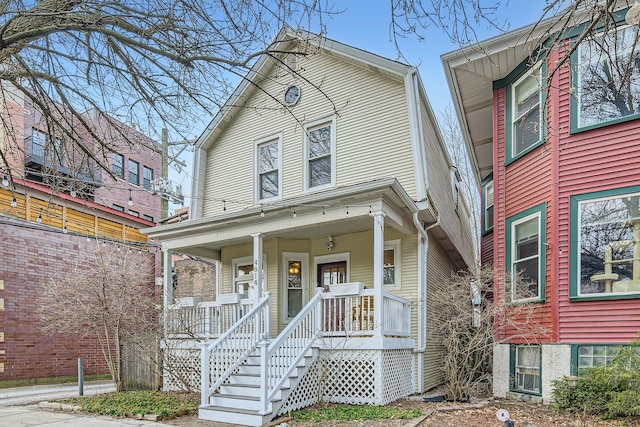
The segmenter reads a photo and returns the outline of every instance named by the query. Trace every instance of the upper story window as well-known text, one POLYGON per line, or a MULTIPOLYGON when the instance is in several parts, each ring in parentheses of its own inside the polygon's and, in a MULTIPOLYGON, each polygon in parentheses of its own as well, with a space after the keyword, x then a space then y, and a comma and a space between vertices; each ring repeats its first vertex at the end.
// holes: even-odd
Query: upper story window
POLYGON ((128 180, 131 184, 138 185, 139 185, 140 182, 139 177, 139 163, 129 158, 128 163, 128 180))
POLYGON ((483 231, 487 231, 493 228, 494 218, 494 185, 493 181, 488 181, 483 187, 483 231))
POLYGON ((576 100, 572 100, 572 130, 595 127, 607 123, 615 123, 636 117, 640 112, 640 50, 637 28, 625 26, 617 29, 611 29, 581 42, 572 58, 572 62, 577 64, 573 77, 573 83, 577 90, 576 100))
POLYGON ((112 204, 112 208, 116 210, 121 212, 125 212, 125 208, 122 206, 116 204, 112 204))
POLYGON ((153 169, 150 168, 146 166, 143 166, 143 188, 146 190, 151 191, 152 189, 152 182, 154 178, 153 175, 153 169))
POLYGON ((608 191, 572 197, 571 203, 572 225, 572 240, 578 240, 573 251, 577 260, 571 279, 571 297, 596 297, 603 298, 640 296, 640 264, 637 260, 640 252, 640 191, 636 186, 634 193, 627 190, 608 191))
POLYGON ((260 201, 272 199, 280 197, 281 181, 281 157, 280 138, 257 141, 257 199, 260 201))
POLYGON ((306 189, 313 189, 324 188, 335 185, 335 120, 318 123, 314 123, 307 126, 305 130, 306 168, 306 189))
POLYGON ((146 221, 154 222, 154 220, 153 216, 148 215, 144 214, 143 215, 143 219, 148 220, 146 221))
POLYGON ((544 296, 545 263, 544 250, 545 245, 544 218, 544 212, 545 206, 544 204, 507 219, 507 264, 511 273, 510 280, 510 301, 541 300, 544 296))
POLYGON ((120 154, 116 153, 112 153, 112 172, 115 176, 123 179, 124 177, 124 156, 120 154))
POLYGON ((537 67, 528 72, 511 85, 511 130, 510 159, 515 158, 524 153, 537 144, 542 141, 542 111, 541 107, 543 98, 542 93, 542 67, 537 67))

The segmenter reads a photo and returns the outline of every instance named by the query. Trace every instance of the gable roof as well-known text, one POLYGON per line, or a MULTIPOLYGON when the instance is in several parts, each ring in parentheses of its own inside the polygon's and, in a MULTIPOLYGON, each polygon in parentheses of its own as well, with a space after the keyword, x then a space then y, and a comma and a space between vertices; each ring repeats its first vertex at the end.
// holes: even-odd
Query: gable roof
MULTIPOLYGON (((412 66, 377 55, 301 29, 295 30, 285 25, 279 32, 274 41, 266 50, 272 52, 282 52, 290 49, 295 42, 303 41, 313 47, 321 48, 323 52, 340 58, 345 61, 365 67, 384 74, 398 78, 402 78, 415 69, 412 66)), ((269 54, 264 53, 259 58, 206 128, 196 142, 196 148, 202 148, 207 149, 216 134, 223 130, 233 115, 232 112, 234 108, 238 108, 236 102, 248 93, 256 88, 254 84, 256 77, 266 74, 274 62, 269 54)))
MULTIPOLYGON (((479 183, 493 171, 493 83, 505 78, 522 63, 527 60, 550 38, 566 36, 567 32, 592 19, 594 6, 591 2, 588 6, 577 5, 575 10, 572 5, 554 15, 528 25, 453 51, 440 56, 469 156, 471 161, 479 183)), ((612 4, 606 4, 609 11, 624 14, 629 6, 628 2, 623 0, 615 0, 612 4)))

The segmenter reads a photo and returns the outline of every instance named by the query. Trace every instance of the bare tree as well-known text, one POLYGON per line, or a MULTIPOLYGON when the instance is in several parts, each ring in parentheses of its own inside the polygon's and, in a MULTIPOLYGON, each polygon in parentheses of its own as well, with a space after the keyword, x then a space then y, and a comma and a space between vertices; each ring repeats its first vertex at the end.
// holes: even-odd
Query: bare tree
POLYGON ((53 333, 84 335, 96 338, 117 390, 123 390, 123 380, 121 370, 121 343, 123 339, 134 334, 156 330, 159 326, 153 282, 153 267, 154 259, 151 254, 114 246, 104 247, 100 244, 96 244, 96 250, 83 252, 75 261, 74 265, 66 275, 52 278, 48 283, 43 284, 43 289, 39 296, 38 317, 42 322, 46 331, 53 333))
POLYGON ((453 276, 449 282, 433 290, 428 297, 435 327, 431 328, 434 341, 443 346, 445 384, 447 389, 447 398, 451 400, 466 400, 491 389, 493 351, 494 345, 502 342, 506 336, 503 331, 509 331, 508 340, 534 343, 549 333, 548 328, 541 324, 539 307, 530 303, 524 303, 505 305, 503 296, 494 293, 494 285, 504 288, 505 276, 497 273, 490 267, 485 266, 476 273, 462 272, 453 276))
MULTIPOLYGON (((221 0, 198 2, 183 0, 126 1, 122 0, 14 0, 0 2, 0 88, 2 92, 4 137, 20 139, 19 126, 10 119, 9 102, 28 102, 41 113, 51 139, 49 146, 59 157, 62 153, 56 141, 88 158, 109 174, 108 160, 114 149, 101 133, 96 130, 84 112, 91 109, 114 119, 115 131, 119 129, 117 121, 135 124, 149 136, 163 127, 167 127, 185 140, 195 124, 208 120, 224 104, 237 80, 242 79, 261 54, 269 55, 286 67, 281 46, 272 42, 277 31, 286 24, 294 28, 315 26, 321 32, 324 15, 332 12, 324 1, 311 0, 265 1, 221 0)), ((12 154, 3 149, 0 153, 0 166, 11 180, 14 172, 12 154)), ((297 46, 296 54, 306 54, 297 46)))

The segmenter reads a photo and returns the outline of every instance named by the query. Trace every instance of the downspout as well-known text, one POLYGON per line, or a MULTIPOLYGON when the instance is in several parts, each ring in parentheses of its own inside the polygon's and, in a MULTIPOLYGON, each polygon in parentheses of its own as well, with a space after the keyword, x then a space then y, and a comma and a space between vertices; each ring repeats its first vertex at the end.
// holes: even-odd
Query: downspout
MULTIPOLYGON (((427 231, 418 218, 418 209, 413 213, 413 221, 420 236, 418 240, 418 302, 417 325, 418 332, 417 348, 413 350, 417 357, 417 374, 418 382, 417 393, 424 393, 424 355, 427 343, 427 278, 427 264, 429 244, 427 231)), ((416 192, 419 200, 426 200, 429 206, 431 206, 428 190, 429 186, 426 153, 424 149, 424 131, 422 121, 422 106, 420 100, 418 75, 417 71, 413 69, 407 82, 411 87, 410 94, 412 99, 410 105, 414 106, 414 120, 416 121, 417 133, 414 137, 414 150, 418 163, 418 176, 416 192)), ((431 228, 439 223, 439 214, 437 214, 436 222, 428 228, 431 228)))
POLYGON ((440 224, 440 215, 436 210, 436 221, 432 224, 425 228, 418 218, 418 211, 413 212, 413 222, 420 235, 418 242, 418 259, 425 262, 418 262, 418 276, 419 280, 418 293, 418 343, 417 347, 414 351, 417 355, 418 360, 417 362, 419 383, 417 393, 424 393, 424 354, 426 350, 427 342, 426 325, 427 327, 427 270, 427 258, 429 246, 428 230, 440 224))

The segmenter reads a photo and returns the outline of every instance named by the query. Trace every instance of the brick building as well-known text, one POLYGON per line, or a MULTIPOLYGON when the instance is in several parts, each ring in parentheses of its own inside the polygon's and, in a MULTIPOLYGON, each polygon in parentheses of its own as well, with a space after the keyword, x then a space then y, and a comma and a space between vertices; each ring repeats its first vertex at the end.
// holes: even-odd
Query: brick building
MULTIPOLYGON (((65 139, 51 136, 50 127, 28 101, 18 96, 6 96, 2 111, 4 126, 0 131, 0 147, 5 161, 0 161, 2 184, 0 188, 0 231, 2 250, 0 257, 0 381, 13 380, 35 382, 40 378, 75 376, 77 372, 77 358, 83 357, 86 374, 104 373, 108 370, 96 341, 89 337, 44 333, 36 317, 36 300, 42 284, 57 274, 64 274, 81 254, 95 249, 97 244, 121 246, 148 252, 150 262, 154 264, 156 277, 161 274, 156 247, 138 229, 154 226, 161 219, 161 197, 152 193, 151 181, 161 176, 162 162, 160 144, 125 124, 92 111, 84 113, 84 119, 110 143, 110 151, 95 149, 93 156, 77 152, 65 139), (95 159, 108 166, 115 178, 98 168, 95 159)), ((140 286, 154 286, 149 282, 140 286)))

